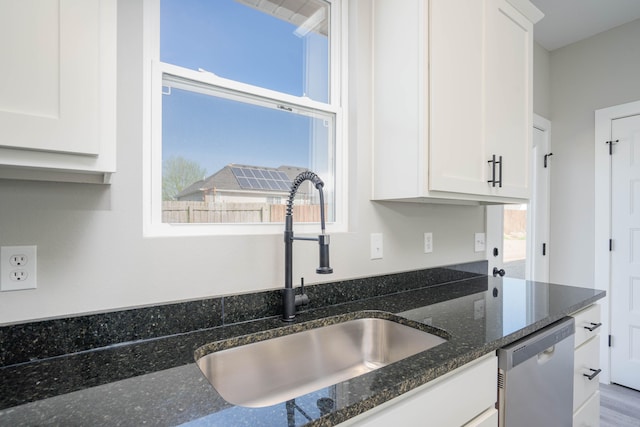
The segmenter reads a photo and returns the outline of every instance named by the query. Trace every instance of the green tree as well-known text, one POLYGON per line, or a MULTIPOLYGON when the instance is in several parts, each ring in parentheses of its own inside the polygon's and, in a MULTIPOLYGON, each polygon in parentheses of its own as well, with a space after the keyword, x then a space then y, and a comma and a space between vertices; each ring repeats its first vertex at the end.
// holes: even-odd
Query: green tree
POLYGON ((201 167, 198 163, 179 156, 173 156, 163 161, 162 196, 164 200, 173 200, 178 193, 195 182, 203 179, 206 175, 206 169, 201 167))

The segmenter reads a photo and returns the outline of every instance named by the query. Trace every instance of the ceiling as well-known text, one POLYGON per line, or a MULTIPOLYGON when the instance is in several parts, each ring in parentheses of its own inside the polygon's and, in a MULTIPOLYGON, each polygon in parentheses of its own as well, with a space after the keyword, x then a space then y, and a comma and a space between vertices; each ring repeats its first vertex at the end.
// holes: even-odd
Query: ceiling
POLYGON ((546 49, 551 51, 623 24, 640 18, 640 0, 531 0, 546 16, 534 26, 535 40, 546 49))

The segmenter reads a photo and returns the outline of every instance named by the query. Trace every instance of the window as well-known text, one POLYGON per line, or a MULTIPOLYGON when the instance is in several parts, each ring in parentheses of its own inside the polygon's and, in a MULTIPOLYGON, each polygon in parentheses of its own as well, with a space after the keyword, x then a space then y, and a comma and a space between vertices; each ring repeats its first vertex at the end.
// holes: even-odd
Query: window
MULTIPOLYGON (((312 170, 324 180, 326 218, 330 226, 342 223, 344 204, 344 154, 342 109, 343 73, 341 24, 343 17, 340 0, 148 0, 148 34, 153 32, 149 72, 151 76, 151 132, 148 157, 151 178, 148 186, 151 224, 164 228, 170 224, 183 231, 185 223, 197 228, 207 224, 212 233, 280 231, 291 181, 302 171, 312 170)), ((294 216, 295 222, 317 222, 319 208, 317 191, 305 183, 296 194, 294 216)))

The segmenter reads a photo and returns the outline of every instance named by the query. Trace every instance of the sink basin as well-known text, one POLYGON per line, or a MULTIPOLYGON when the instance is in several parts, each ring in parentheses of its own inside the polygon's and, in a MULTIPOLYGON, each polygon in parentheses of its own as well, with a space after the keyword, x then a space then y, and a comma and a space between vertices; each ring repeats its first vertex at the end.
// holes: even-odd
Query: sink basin
MULTIPOLYGON (((250 407, 270 406, 355 377, 380 368, 436 346, 447 340, 427 331, 433 331, 447 337, 446 333, 387 313, 379 312, 364 312, 361 318, 346 320, 342 317, 331 318, 295 325, 293 333, 229 348, 222 341, 203 346, 196 351, 196 363, 212 385, 225 400, 235 405, 250 407)), ((256 339, 262 338, 256 334, 256 339)))

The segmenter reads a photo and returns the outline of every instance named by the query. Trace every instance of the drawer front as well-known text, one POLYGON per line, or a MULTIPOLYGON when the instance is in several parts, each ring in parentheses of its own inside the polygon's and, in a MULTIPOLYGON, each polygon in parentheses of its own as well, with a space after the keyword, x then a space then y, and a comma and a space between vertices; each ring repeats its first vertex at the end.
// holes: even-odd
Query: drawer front
POLYGON ((599 427, 600 423, 600 392, 596 390, 595 394, 590 397, 585 404, 578 409, 574 414, 573 419, 573 427, 599 427))
POLYGON ((462 427, 498 427, 498 411, 494 408, 490 408, 480 415, 468 423, 462 427))
POLYGON ((573 408, 574 412, 599 389, 599 375, 596 375, 596 371, 600 369, 599 356, 599 338, 594 338, 575 350, 574 369, 574 404, 573 408), (593 376, 591 380, 586 375, 593 376))
POLYGON ((589 339, 599 334, 601 329, 600 324, 601 324, 600 305, 596 304, 591 305, 591 306, 572 315, 575 319, 575 346, 576 348, 589 339))

